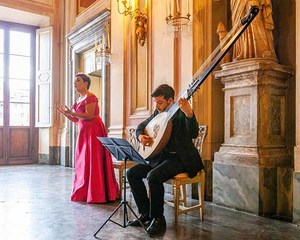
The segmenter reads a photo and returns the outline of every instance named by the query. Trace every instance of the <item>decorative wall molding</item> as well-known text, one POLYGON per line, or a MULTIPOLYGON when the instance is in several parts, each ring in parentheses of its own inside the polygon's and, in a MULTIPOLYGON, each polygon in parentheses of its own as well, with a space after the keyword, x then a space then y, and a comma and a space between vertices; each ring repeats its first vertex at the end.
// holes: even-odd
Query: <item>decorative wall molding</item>
POLYGON ((110 18, 110 11, 108 10, 103 11, 105 12, 100 13, 92 19, 88 21, 83 25, 77 26, 75 29, 74 27, 68 35, 67 33, 67 38, 69 39, 72 50, 76 52, 77 53, 81 53, 89 49, 94 47, 95 41, 95 35, 100 36, 102 36, 102 34, 105 30, 105 22, 109 20, 110 18))
POLYGON ((108 130, 109 130, 108 133, 109 131, 108 136, 110 137, 123 138, 124 130, 123 126, 119 125, 113 125, 115 126, 110 126, 108 130))
POLYGON ((93 19, 99 15, 102 15, 104 12, 109 11, 110 11, 110 0, 100 0, 102 1, 97 1, 90 6, 82 12, 76 17, 74 27, 73 25, 72 31, 76 29, 80 28, 85 25, 93 19))

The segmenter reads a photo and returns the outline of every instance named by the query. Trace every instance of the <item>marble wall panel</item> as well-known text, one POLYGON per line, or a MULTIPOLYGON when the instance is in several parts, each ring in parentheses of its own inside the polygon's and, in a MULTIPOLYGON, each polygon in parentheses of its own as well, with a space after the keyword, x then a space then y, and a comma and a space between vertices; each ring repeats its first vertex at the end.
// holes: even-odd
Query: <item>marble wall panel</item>
POLYGON ((49 164, 49 154, 39 154, 38 157, 38 163, 41 164, 49 164))
MULTIPOLYGON (((213 161, 209 160, 203 160, 205 175, 205 190, 204 197, 205 201, 212 201, 212 172, 212 167, 213 161)), ((194 199, 198 199, 198 189, 197 184, 193 184, 192 186, 191 193, 190 193, 192 198, 194 199)))
POLYGON ((172 185, 164 183, 164 185, 165 193, 169 194, 173 194, 173 192, 172 185))
POLYGON ((299 192, 300 186, 300 172, 294 172, 293 175, 293 222, 298 225, 300 226, 300 190, 299 192))
POLYGON ((213 202, 224 206, 244 211, 253 213, 258 214, 259 208, 259 169, 256 167, 242 166, 223 164, 217 163, 213 163, 213 202))
MULTIPOLYGON (((39 154, 38 159, 38 163, 44 164, 55 165, 59 165, 61 161, 61 157, 66 157, 65 161, 66 160, 69 161, 69 153, 68 148, 64 147, 56 146, 51 146, 53 147, 49 147, 49 154, 39 154), (66 156, 61 156, 61 154, 62 153, 66 156)), ((68 165, 68 162, 67 163, 68 165)))
POLYGON ((50 156, 49 160, 49 164, 54 165, 59 165, 60 163, 60 146, 50 146, 49 151, 50 155, 49 158, 50 156))
POLYGON ((69 155, 69 151, 70 151, 68 146, 64 147, 65 146, 61 146, 60 149, 60 154, 59 158, 60 156, 59 162, 60 160, 60 165, 66 166, 67 167, 71 167, 72 165, 72 159, 70 159, 69 155))

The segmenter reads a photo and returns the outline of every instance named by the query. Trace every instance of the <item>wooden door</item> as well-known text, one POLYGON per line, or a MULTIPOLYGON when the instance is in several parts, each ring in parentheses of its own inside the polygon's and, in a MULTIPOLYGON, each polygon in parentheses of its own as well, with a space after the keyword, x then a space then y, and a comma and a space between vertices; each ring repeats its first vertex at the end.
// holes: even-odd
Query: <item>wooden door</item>
POLYGON ((36 28, 29 26, 5 22, 0 22, 0 165, 25 164, 37 162, 37 134, 34 125, 34 107, 35 49, 35 34, 36 28))

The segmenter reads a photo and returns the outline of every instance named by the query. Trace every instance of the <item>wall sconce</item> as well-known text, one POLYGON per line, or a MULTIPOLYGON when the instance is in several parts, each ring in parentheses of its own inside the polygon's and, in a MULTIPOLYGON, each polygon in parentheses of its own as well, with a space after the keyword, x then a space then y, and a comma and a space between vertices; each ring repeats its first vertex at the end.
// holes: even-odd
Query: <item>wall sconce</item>
POLYGON ((105 32, 103 32, 102 37, 100 37, 99 45, 97 45, 97 36, 95 36, 95 61, 98 67, 98 64, 105 64, 107 65, 111 63, 111 58, 110 39, 110 24, 111 23, 107 22, 105 24, 105 32))
POLYGON ((147 0, 145 0, 144 11, 142 11, 138 8, 137 8, 133 10, 132 6, 128 5, 126 0, 117 0, 118 6, 118 11, 120 14, 124 14, 125 16, 130 15, 131 19, 135 18, 136 28, 136 38, 137 38, 140 45, 143 46, 144 46, 146 40, 147 34, 147 0), (122 7, 121 7, 120 7, 120 1, 122 5, 122 7), (120 9, 120 8, 124 9, 123 10, 122 12, 120 9))
POLYGON ((166 0, 166 19, 168 31, 170 33, 174 33, 176 38, 178 34, 178 33, 183 31, 188 32, 190 31, 190 16, 191 18, 190 9, 190 0, 186 0, 182 1, 178 0, 166 0), (183 7, 183 2, 186 2, 186 5, 185 10, 183 7), (183 10, 187 11, 185 15, 182 15, 183 10), (174 16, 172 15, 173 13, 174 11, 174 16), (173 7, 171 6, 174 5, 173 7))

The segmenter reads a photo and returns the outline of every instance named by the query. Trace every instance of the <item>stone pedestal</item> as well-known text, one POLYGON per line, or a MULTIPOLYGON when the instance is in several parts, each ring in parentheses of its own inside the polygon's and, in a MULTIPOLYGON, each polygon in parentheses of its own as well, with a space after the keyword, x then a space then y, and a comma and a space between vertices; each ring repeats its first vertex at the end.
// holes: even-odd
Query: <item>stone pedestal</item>
POLYGON ((292 68, 281 65, 274 61, 259 59, 249 59, 222 65, 222 70, 215 73, 215 78, 220 79, 224 85, 225 105, 225 122, 224 143, 215 155, 213 169, 213 201, 218 204, 237 209, 265 216, 280 216, 280 212, 285 212, 283 218, 290 218, 292 214, 292 171, 293 163, 286 147, 286 112, 288 108, 286 104, 286 97, 287 81, 293 72, 292 68))

